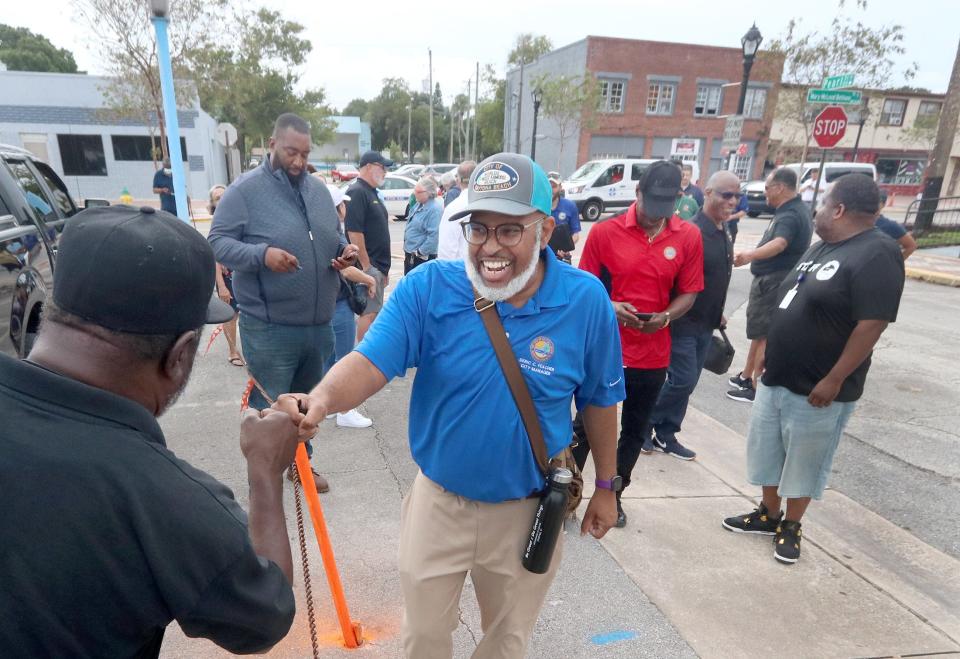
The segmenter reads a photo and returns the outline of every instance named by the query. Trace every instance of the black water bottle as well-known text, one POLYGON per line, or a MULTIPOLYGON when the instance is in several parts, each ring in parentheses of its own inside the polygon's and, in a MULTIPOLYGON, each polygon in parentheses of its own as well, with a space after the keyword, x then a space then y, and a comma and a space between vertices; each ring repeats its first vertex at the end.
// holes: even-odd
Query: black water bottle
POLYGON ((568 501, 568 489, 573 477, 570 470, 562 468, 552 471, 548 479, 548 486, 539 501, 522 559, 523 567, 534 574, 543 574, 548 570, 567 511, 568 501))

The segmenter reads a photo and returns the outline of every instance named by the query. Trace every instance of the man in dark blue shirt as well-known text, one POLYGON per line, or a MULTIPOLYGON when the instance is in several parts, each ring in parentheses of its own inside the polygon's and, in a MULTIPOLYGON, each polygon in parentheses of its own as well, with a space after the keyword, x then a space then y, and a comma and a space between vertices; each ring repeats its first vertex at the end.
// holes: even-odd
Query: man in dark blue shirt
POLYGON ((169 158, 164 158, 163 163, 163 168, 157 171, 154 176, 153 183, 153 192, 159 194, 161 203, 161 210, 176 215, 177 213, 171 165, 169 158))
POLYGON ((572 249, 578 242, 581 229, 578 211, 575 204, 562 195, 562 181, 558 174, 551 173, 549 180, 552 192, 552 213, 557 228, 551 246, 559 258, 567 263, 571 263, 572 249))
POLYGON ((886 206, 887 200, 887 192, 884 190, 880 190, 880 205, 881 213, 876 219, 875 227, 893 239, 899 244, 904 261, 917 249, 917 243, 902 225, 886 217, 882 213, 882 209, 886 206))

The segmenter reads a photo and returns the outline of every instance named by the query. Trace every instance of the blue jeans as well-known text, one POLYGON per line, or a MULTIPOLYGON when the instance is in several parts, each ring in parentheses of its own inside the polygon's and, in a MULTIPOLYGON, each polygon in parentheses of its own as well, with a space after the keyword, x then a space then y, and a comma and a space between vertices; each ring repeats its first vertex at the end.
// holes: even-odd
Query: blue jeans
MULTIPOLYGON (((286 392, 309 392, 324 376, 326 359, 332 354, 334 346, 334 334, 330 324, 302 326, 284 325, 265 322, 242 312, 239 321, 239 330, 249 371, 272 399, 286 392)), ((249 402, 251 408, 262 409, 270 406, 255 387, 251 394, 249 402)))
POLYGON ((336 304, 336 309, 331 323, 335 338, 335 348, 325 364, 325 372, 329 370, 335 363, 351 352, 355 344, 356 330, 356 321, 355 316, 346 299, 339 299, 336 304))
POLYGON ((709 331, 701 334, 691 335, 672 336, 670 363, 667 372, 666 382, 661 389, 651 417, 651 424, 660 440, 666 442, 675 441, 675 436, 680 430, 687 409, 689 398, 696 386, 704 365, 713 332, 709 331))

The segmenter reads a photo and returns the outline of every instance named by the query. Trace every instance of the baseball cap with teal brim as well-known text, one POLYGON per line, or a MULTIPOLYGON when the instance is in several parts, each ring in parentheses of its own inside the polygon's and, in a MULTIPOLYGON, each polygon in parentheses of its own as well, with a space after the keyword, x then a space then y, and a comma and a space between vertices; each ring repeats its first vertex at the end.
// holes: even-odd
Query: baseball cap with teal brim
POLYGON ((467 192, 468 206, 448 218, 452 221, 477 212, 490 212, 513 216, 523 216, 538 211, 546 215, 551 215, 552 190, 546 174, 539 165, 526 156, 513 153, 499 153, 487 158, 478 165, 472 174, 467 192))

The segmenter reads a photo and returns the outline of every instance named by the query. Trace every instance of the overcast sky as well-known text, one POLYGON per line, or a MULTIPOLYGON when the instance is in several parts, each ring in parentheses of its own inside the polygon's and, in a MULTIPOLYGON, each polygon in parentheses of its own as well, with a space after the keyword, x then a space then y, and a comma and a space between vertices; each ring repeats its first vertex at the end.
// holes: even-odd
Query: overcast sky
MULTIPOLYGON (((250 5, 260 4, 280 10, 286 18, 301 22, 314 47, 302 76, 304 85, 324 87, 331 105, 342 109, 353 97, 370 98, 379 92, 384 77, 401 77, 417 90, 428 74, 427 48, 433 50, 434 76, 448 101, 459 91, 464 91, 477 62, 494 64, 502 73, 506 57, 517 34, 525 31, 548 36, 556 48, 593 35, 739 47, 740 38, 754 21, 767 40, 783 33, 791 17, 800 17, 807 28, 825 31, 838 11, 838 0, 809 0, 793 3, 794 11, 780 10, 787 4, 758 0, 557 0, 482 0, 478 2, 399 2, 395 0, 368 0, 364 2, 331 2, 327 0, 247 0, 250 5)), ((955 0, 869 0, 867 12, 849 8, 845 11, 872 26, 899 23, 904 26, 907 54, 902 60, 901 71, 910 62, 918 62, 919 72, 912 84, 945 93, 960 33, 960 3, 955 0)), ((47 37, 56 45, 73 51, 80 68, 96 74, 103 71, 92 53, 90 38, 75 27, 71 0, 4 0, 0 22, 26 27, 47 37)), ((899 77, 890 86, 904 84, 899 77)))

